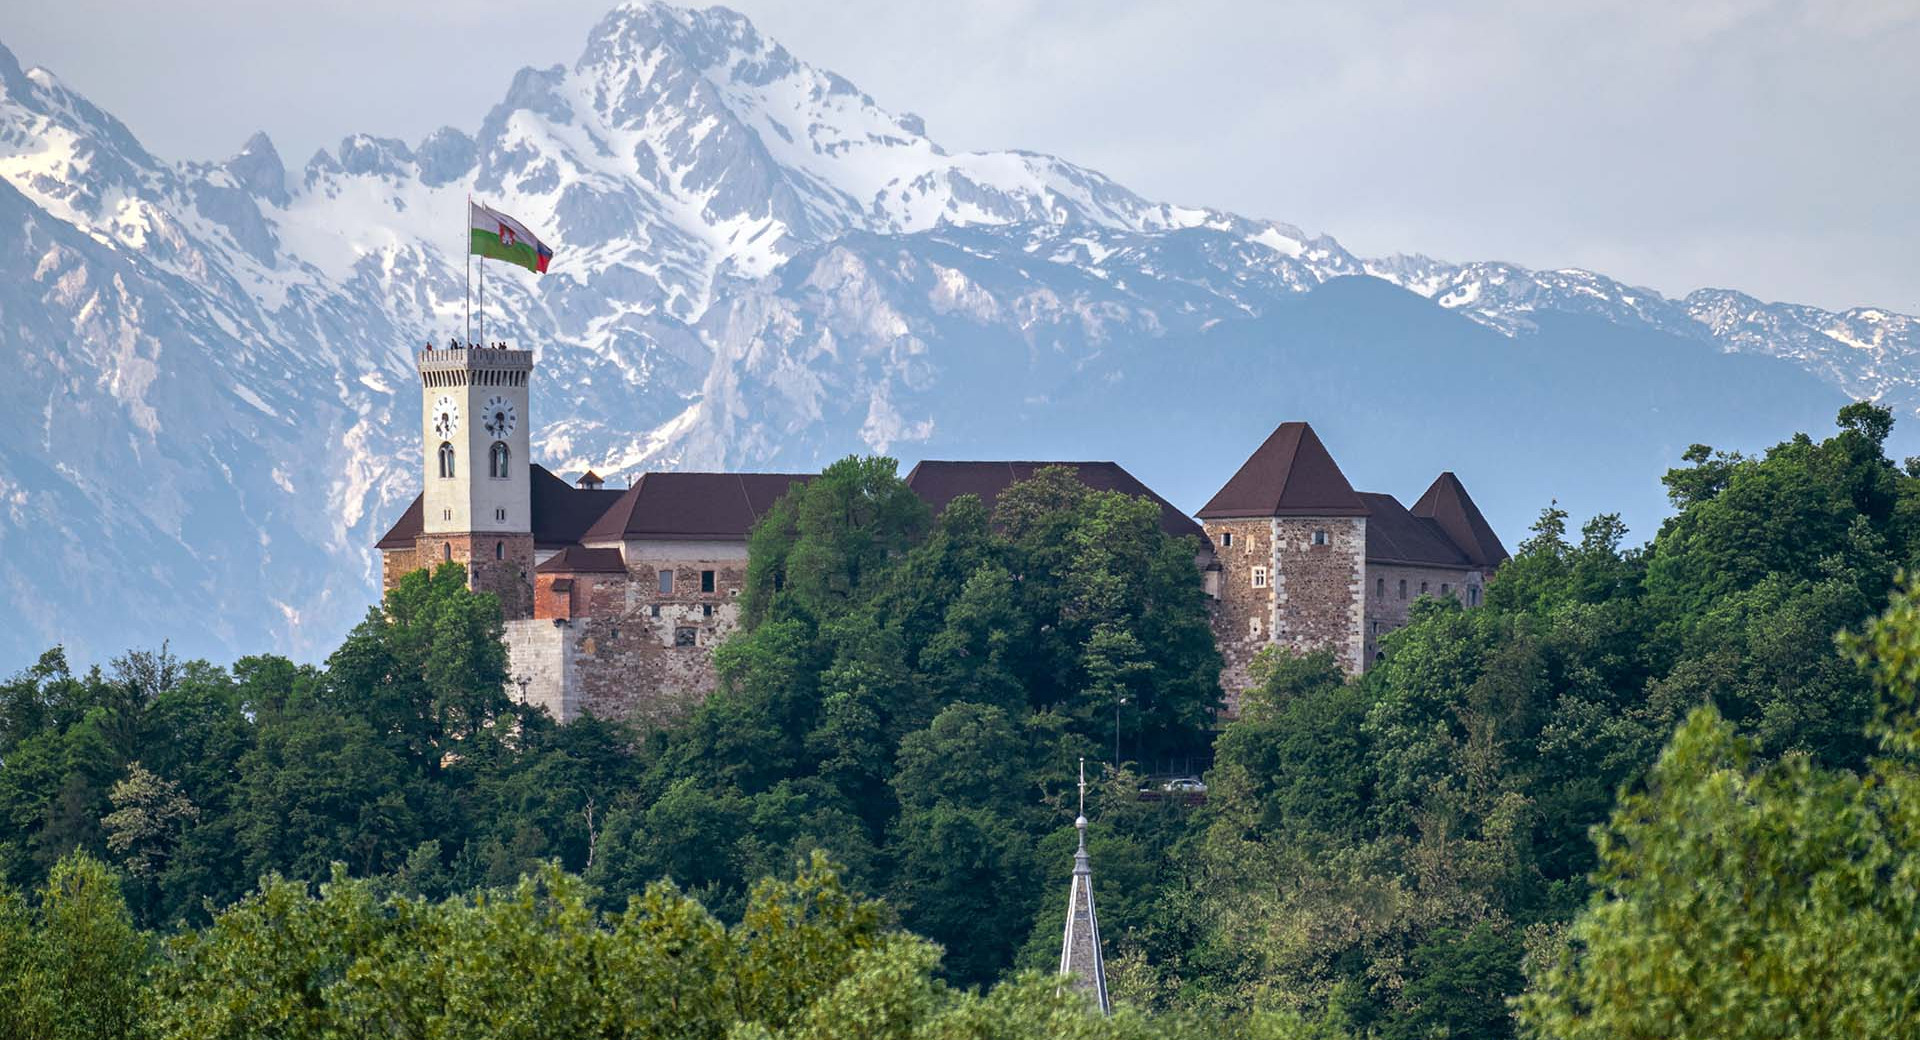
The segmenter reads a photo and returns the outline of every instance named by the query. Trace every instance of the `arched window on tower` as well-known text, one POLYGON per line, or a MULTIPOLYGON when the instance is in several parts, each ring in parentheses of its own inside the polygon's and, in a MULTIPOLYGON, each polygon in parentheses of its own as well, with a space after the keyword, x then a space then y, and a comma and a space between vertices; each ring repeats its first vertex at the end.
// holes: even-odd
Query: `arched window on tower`
POLYGON ((503 479, 509 477, 510 459, 510 450, 504 442, 495 441, 490 451, 490 477, 503 479))
POLYGON ((454 478, 455 474, 455 459, 453 446, 447 442, 443 442, 438 449, 439 476, 444 479, 454 478))

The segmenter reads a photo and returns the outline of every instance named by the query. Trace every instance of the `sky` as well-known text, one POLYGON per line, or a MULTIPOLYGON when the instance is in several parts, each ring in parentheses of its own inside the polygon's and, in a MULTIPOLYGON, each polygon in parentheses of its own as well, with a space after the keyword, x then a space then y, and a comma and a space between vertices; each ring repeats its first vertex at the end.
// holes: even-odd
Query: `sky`
MULTIPOLYGON (((1863 304, 1920 314, 1920 0, 1554 0, 1548 4, 1470 0, 733 0, 732 5, 803 60, 846 76, 888 109, 919 114, 949 151, 1019 148, 1047 152, 1099 170, 1148 198, 1216 207, 1330 234, 1362 256, 1416 251, 1448 260, 1503 260, 1538 268, 1585 267, 1674 296, 1705 285, 1836 309, 1863 304)), ((0 39, 25 66, 44 66, 128 124, 152 152, 171 159, 224 158, 255 130, 267 130, 291 166, 356 131, 414 141, 443 124, 473 131, 521 66, 570 63, 611 0, 469 0, 457 5, 389 0, 265 3, 254 0, 21 0, 0 13, 0 39)))

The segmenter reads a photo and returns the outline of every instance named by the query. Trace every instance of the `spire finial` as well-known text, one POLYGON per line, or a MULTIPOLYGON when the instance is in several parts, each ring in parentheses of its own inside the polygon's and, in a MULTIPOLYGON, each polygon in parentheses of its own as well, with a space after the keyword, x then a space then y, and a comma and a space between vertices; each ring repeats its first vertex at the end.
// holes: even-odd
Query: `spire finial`
POLYGON ((1085 814, 1085 798, 1086 792, 1085 767, 1085 760, 1083 756, 1079 760, 1079 779, 1078 783, 1079 801, 1079 810, 1075 825, 1078 831, 1081 849, 1084 850, 1086 831, 1088 824, 1085 814))

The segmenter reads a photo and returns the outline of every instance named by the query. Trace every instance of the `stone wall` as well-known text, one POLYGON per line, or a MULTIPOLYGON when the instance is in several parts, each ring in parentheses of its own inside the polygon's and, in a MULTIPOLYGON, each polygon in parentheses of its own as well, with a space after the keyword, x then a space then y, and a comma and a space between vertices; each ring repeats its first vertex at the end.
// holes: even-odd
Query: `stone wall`
POLYGON ((1273 520, 1276 628, 1271 641, 1303 653, 1327 648, 1350 674, 1364 670, 1365 540, 1365 517, 1312 518, 1284 517, 1273 520), (1316 533, 1324 533, 1324 544, 1315 544, 1316 533))
POLYGON ((568 721, 580 715, 572 673, 574 657, 567 627, 546 619, 520 619, 504 622, 503 635, 509 658, 509 694, 529 704, 544 708, 557 720, 568 721))
POLYGON ((1478 606, 1484 597, 1484 573, 1478 569, 1417 566, 1383 563, 1368 563, 1366 574, 1366 637, 1365 658, 1370 666, 1379 653, 1378 644, 1380 637, 1405 625, 1410 607, 1421 595, 1449 595, 1470 608, 1478 606))
POLYGON ((504 620, 530 619, 534 614, 533 591, 534 548, 531 534, 462 534, 420 535, 416 540, 413 562, 416 567, 437 567, 448 559, 466 566, 469 576, 468 587, 474 591, 491 592, 499 599, 504 620))
POLYGON ((1272 591, 1272 519, 1265 518, 1207 521, 1205 528, 1220 566, 1218 593, 1212 608, 1211 621, 1215 639, 1224 660, 1221 680, 1229 714, 1236 714, 1239 694, 1250 685, 1249 665, 1271 637, 1274 619, 1272 591), (1268 576, 1261 586, 1253 585, 1253 568, 1266 567, 1268 576))
POLYGON ((1344 670, 1357 674, 1365 664, 1365 518, 1356 517, 1306 518, 1302 517, 1215 519, 1205 525, 1221 566, 1218 595, 1212 610, 1212 627, 1223 657, 1222 682, 1229 714, 1237 714, 1239 694, 1251 684, 1250 664, 1261 648, 1277 644, 1302 652, 1331 649, 1344 670), (1324 535, 1324 544, 1316 544, 1316 531, 1324 535))

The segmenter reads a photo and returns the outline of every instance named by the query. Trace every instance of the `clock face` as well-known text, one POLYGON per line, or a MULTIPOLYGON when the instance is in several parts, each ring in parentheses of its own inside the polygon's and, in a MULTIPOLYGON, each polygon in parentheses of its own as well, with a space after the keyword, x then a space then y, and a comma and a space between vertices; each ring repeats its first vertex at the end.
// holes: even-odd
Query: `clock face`
POLYGON ((483 426, 487 433, 497 439, 505 439, 513 433, 517 419, 513 402, 501 396, 494 396, 487 401, 483 413, 483 426))
POLYGON ((458 432, 460 423, 459 404, 456 398, 451 395, 443 394, 435 401, 432 409, 433 423, 432 427, 436 435, 444 439, 450 439, 458 432))

